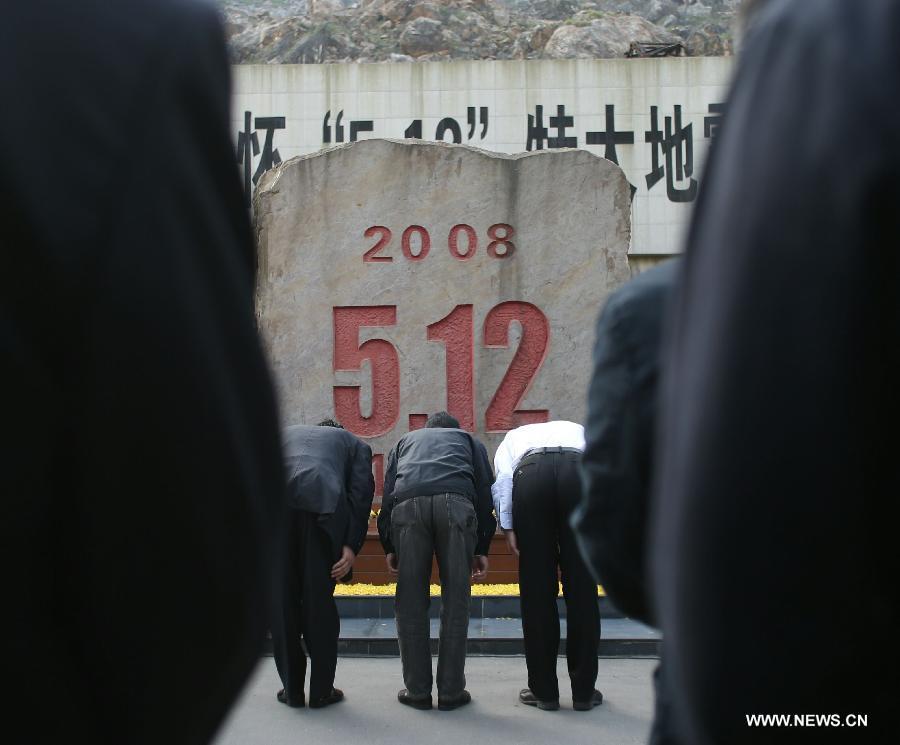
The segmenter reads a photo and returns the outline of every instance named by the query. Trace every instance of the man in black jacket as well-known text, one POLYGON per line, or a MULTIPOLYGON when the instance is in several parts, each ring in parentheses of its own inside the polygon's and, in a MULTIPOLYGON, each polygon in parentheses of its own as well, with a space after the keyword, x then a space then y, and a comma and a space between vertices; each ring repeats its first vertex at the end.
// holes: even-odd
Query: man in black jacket
POLYGON ((5 149, 0 165, 0 367, 3 379, 0 491, 4 501, 2 583, 8 608, 2 640, 3 673, 14 683, 5 693, 5 729, 26 732, 28 743, 72 742, 191 745, 208 742, 259 657, 266 628, 267 584, 278 577, 269 559, 278 550, 274 532, 284 500, 277 408, 253 317, 254 252, 229 129, 229 65, 219 17, 215 7, 181 0, 36 0, 4 4, 0 35, 0 141, 21 145, 5 149))
POLYGON ((440 710, 451 710, 468 703, 472 698, 466 689, 464 674, 471 591, 470 578, 481 579, 487 574, 489 545, 496 528, 491 494, 492 472, 484 444, 460 428, 457 420, 444 411, 429 417, 424 429, 413 431, 399 440, 388 456, 378 527, 389 571, 398 575, 395 609, 405 688, 398 693, 398 701, 418 709, 432 709, 432 676, 428 608, 430 604, 429 587, 433 555, 437 555, 441 584, 442 607, 437 682, 440 710))
POLYGON ((286 558, 281 610, 273 622, 272 636, 275 660, 284 688, 277 693, 278 700, 292 707, 305 706, 304 684, 307 664, 301 641, 302 636, 311 661, 309 707, 320 708, 343 700, 343 692, 334 688, 340 620, 333 595, 336 581, 349 578, 354 560, 365 540, 374 492, 371 447, 332 420, 325 420, 318 426, 293 426, 285 429, 284 450, 288 484, 288 516, 285 523, 286 558))
POLYGON ((645 561, 651 484, 654 467, 654 439, 657 404, 657 386, 664 312, 676 280, 680 259, 672 259, 637 276, 611 295, 597 320, 592 374, 588 395, 588 413, 585 431, 585 450, 581 464, 584 489, 572 522, 584 556, 610 599, 628 616, 653 624, 645 561))
MULTIPOLYGON (((658 381, 665 312, 677 278, 681 259, 670 259, 660 266, 645 271, 612 294, 597 320, 592 376, 589 388, 585 452, 581 463, 584 488, 572 521, 583 555, 611 601, 629 617, 654 624, 646 560, 648 545, 650 496, 655 460, 654 456, 658 381)), ((650 745, 675 742, 669 711, 669 697, 660 684, 661 677, 658 669, 654 677, 656 684, 656 711, 650 745)))
POLYGON ((688 243, 683 277, 672 300, 673 325, 664 359, 661 392, 660 463, 653 503, 654 596, 666 644, 664 673, 685 743, 730 745, 793 743, 884 743, 896 741, 899 653, 893 639, 900 624, 896 537, 900 471, 895 463, 900 371, 900 109, 895 98, 900 78, 900 3, 883 0, 773 1, 764 5, 747 36, 722 125, 711 152, 688 243), (790 726, 754 726, 753 716, 788 713, 790 726), (832 726, 808 726, 806 715, 817 715, 832 726), (868 727, 853 726, 859 715, 868 715, 868 727))

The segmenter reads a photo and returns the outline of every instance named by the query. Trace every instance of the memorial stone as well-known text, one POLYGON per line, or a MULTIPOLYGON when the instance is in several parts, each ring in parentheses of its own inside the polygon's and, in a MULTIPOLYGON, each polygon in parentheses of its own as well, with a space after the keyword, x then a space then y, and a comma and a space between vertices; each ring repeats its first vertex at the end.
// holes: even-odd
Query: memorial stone
POLYGON ((289 160, 265 175, 256 193, 255 208, 259 256, 257 312, 278 383, 284 423, 313 423, 331 416, 372 445, 379 493, 385 455, 399 438, 434 412, 446 408, 494 452, 504 432, 520 424, 560 418, 583 422, 596 316, 609 293, 629 278, 630 186, 618 165, 583 150, 551 150, 515 155, 492 153, 461 145, 368 139, 289 160))

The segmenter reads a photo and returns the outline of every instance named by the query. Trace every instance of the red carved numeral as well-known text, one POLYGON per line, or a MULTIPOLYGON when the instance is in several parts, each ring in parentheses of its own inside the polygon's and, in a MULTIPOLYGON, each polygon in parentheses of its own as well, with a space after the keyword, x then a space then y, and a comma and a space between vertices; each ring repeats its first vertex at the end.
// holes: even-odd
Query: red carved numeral
POLYGON ((428 414, 409 414, 408 419, 408 427, 409 431, 413 431, 424 428, 428 418, 428 414))
POLYGON ((467 260, 471 258, 475 255, 477 248, 477 235, 475 230, 470 225, 464 224, 456 224, 451 229, 448 238, 448 244, 451 255, 460 260, 467 260), (467 248, 465 252, 460 252, 458 243, 460 232, 464 232, 467 238, 467 248))
POLYGON ((474 352, 473 309, 472 305, 458 305, 445 317, 427 327, 427 340, 445 343, 447 398, 447 411, 459 420, 462 429, 474 431, 475 427, 474 410, 474 352))
POLYGON ((373 454, 372 458, 373 472, 375 484, 373 508, 381 504, 381 498, 383 494, 384 476, 384 454, 373 454))
POLYGON ((522 336, 517 351, 486 412, 486 428, 488 432, 502 432, 527 423, 545 422, 549 420, 549 410, 520 410, 516 408, 528 391, 547 354, 549 338, 549 322, 541 310, 527 302, 511 301, 499 304, 490 311, 485 319, 483 333, 485 346, 497 348, 509 346, 509 329, 512 321, 518 321, 522 329, 522 336))
POLYGON ((512 226, 504 223, 491 225, 488 231, 488 235, 491 239, 487 249, 489 255, 494 258, 506 258, 512 256, 515 251, 515 245, 511 240, 515 232, 512 226), (498 247, 503 247, 503 252, 498 252, 498 247), (498 235, 500 230, 503 230, 503 236, 498 235))
POLYGON ((430 249, 430 236, 428 232, 424 227, 417 225, 413 225, 406 228, 402 234, 401 245, 404 256, 408 259, 414 261, 419 261, 423 259, 427 256, 430 249), (420 238, 420 247, 418 253, 413 254, 411 248, 411 237, 414 233, 418 233, 420 238))
POLYGON ((333 370, 359 371, 364 360, 370 360, 372 379, 372 409, 368 418, 361 415, 360 386, 333 386, 333 394, 336 418, 349 430, 362 437, 374 437, 384 434, 392 429, 399 417, 400 379, 399 360, 396 348, 388 341, 380 339, 371 339, 359 345, 359 332, 362 327, 383 327, 396 325, 396 306, 364 306, 360 307, 333 307, 334 346, 333 361, 333 370))
POLYGON ((376 262, 392 262, 393 258, 389 256, 381 256, 375 255, 388 245, 393 234, 389 228, 382 226, 371 226, 364 233, 364 237, 369 238, 373 237, 378 233, 382 234, 380 240, 362 256, 365 263, 376 262))
MULTIPOLYGON (((477 232, 468 224, 457 224, 452 227, 448 236, 448 247, 454 258, 464 261, 470 259, 476 254, 478 241, 477 232), (466 238, 466 250, 461 252, 459 242, 460 233, 464 233, 466 238)), ((410 261, 420 261, 428 255, 431 246, 430 235, 427 229, 420 225, 411 225, 405 229, 402 235, 401 246, 404 256, 410 261), (412 252, 412 237, 415 233, 419 235, 418 253, 412 252)), ((512 240, 515 232, 511 225, 504 223, 491 225, 487 232, 490 239, 487 250, 490 257, 500 259, 506 258, 514 254, 516 247, 512 240)), ((366 229, 364 236, 368 238, 380 235, 379 240, 362 256, 365 263, 377 262, 392 262, 394 257, 377 255, 387 247, 392 237, 392 231, 384 226, 373 226, 366 229)))

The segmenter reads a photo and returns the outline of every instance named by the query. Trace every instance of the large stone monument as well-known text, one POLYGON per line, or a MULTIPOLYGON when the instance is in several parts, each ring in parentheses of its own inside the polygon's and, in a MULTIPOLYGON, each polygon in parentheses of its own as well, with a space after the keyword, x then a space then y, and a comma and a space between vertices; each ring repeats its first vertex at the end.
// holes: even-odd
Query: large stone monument
POLYGON ((513 156, 442 143, 367 140, 290 160, 265 175, 258 188, 255 205, 259 255, 258 317, 274 366, 285 424, 314 423, 332 415, 372 445, 379 489, 384 455, 405 432, 423 425, 427 414, 446 408, 493 450, 505 431, 520 424, 560 418, 583 422, 595 318, 608 293, 629 277, 630 187, 620 167, 583 150, 543 151, 513 156))

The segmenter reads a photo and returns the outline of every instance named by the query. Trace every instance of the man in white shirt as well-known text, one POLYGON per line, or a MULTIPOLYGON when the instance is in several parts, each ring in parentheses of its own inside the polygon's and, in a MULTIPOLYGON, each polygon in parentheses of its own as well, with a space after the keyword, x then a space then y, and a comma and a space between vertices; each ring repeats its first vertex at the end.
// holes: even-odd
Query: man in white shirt
POLYGON ((519 584, 528 681, 528 687, 519 693, 520 702, 546 710, 559 709, 559 689, 555 666, 561 636, 557 606, 558 582, 561 575, 567 611, 567 660, 575 710, 586 711, 602 703, 602 694, 594 688, 597 679, 600 624, 597 586, 579 551, 570 523, 570 517, 580 498, 579 464, 585 443, 583 426, 567 420, 521 426, 508 432, 495 455, 496 480, 492 488, 495 510, 511 550, 519 557, 519 584))

